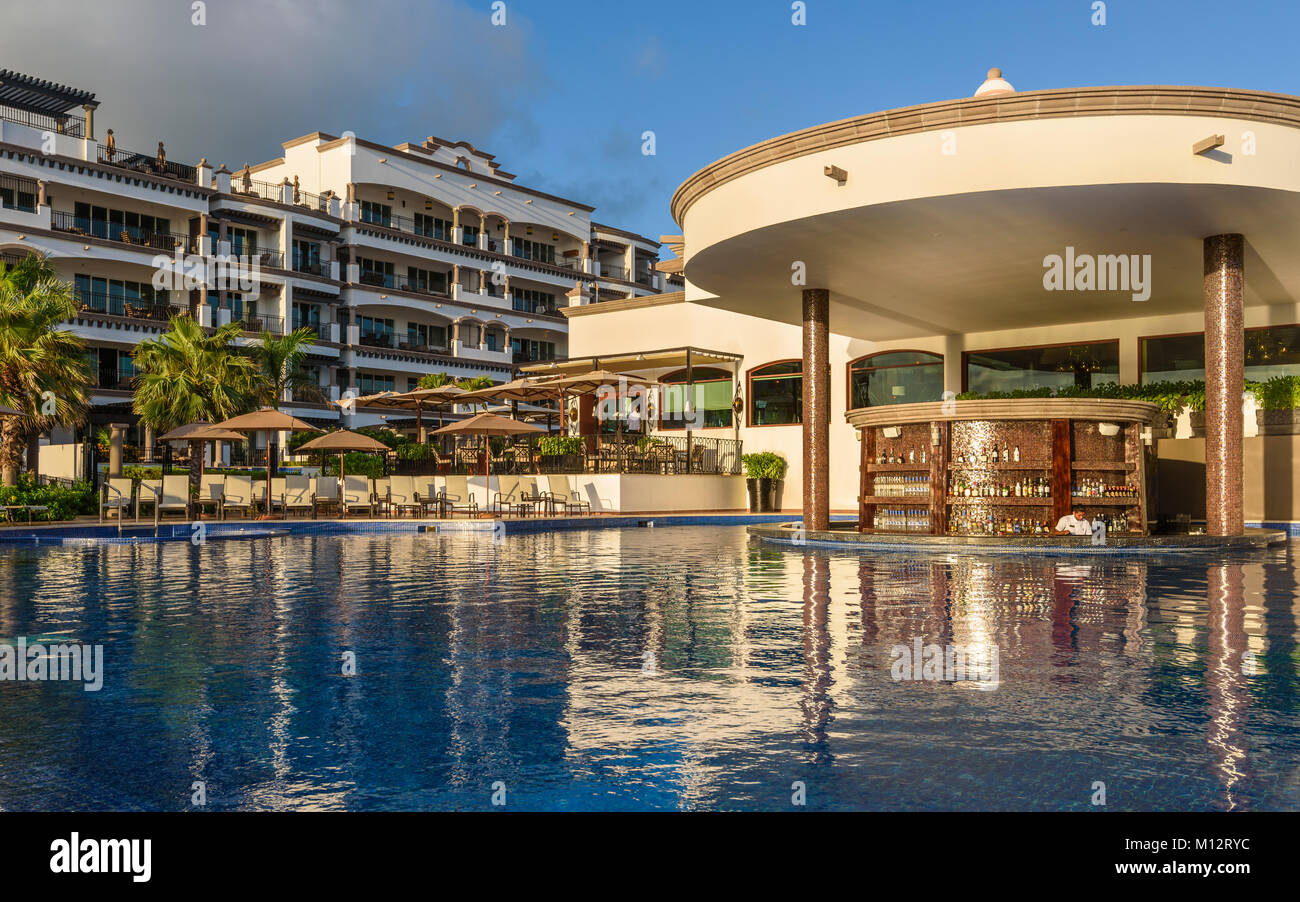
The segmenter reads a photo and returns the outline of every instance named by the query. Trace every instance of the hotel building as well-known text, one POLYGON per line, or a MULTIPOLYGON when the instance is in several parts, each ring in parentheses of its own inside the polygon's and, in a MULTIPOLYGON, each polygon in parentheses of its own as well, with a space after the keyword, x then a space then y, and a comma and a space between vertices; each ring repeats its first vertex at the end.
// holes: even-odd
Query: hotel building
MULTIPOLYGON (((672 198, 672 212, 684 235, 662 239, 678 254, 659 268, 686 275, 685 291, 568 310, 570 362, 530 368, 558 372, 599 365, 670 385, 692 381, 703 418, 695 434, 739 438, 747 451, 776 450, 790 461, 782 506, 823 529, 830 511, 858 510, 861 425, 889 405, 950 400, 960 393, 1206 378, 1205 419, 1145 432, 1146 454, 1158 454, 1159 514, 1205 518, 1211 534, 1239 533, 1243 521, 1294 522, 1299 501, 1295 412, 1243 412, 1242 381, 1300 374, 1300 98, 1263 92, 1189 87, 1110 87, 1016 92, 995 69, 973 97, 859 116, 772 139, 719 160, 690 177, 672 198)), ((649 429, 670 432, 681 424, 650 415, 649 429)))
MULTIPOLYGON (((162 142, 128 150, 103 125, 93 93, 0 70, 0 255, 9 262, 33 252, 50 259, 61 277, 75 284, 83 308, 68 327, 86 340, 94 376, 91 429, 113 422, 136 423, 129 406, 133 350, 140 341, 161 334, 170 316, 187 311, 208 328, 234 321, 245 324, 241 343, 253 342, 263 329, 277 335, 304 326, 318 334, 307 364, 318 389, 285 399, 284 410, 322 424, 341 418, 330 400, 388 390, 407 391, 427 372, 508 381, 521 363, 566 359, 568 352, 567 306, 646 297, 672 288, 672 277, 657 270, 659 243, 592 220, 593 207, 517 184, 492 156, 466 143, 435 138, 389 147, 354 137, 315 133, 284 143, 282 156, 253 166, 169 160, 162 142), (189 286, 176 281, 159 290, 155 274, 179 274, 226 254, 248 259, 256 276, 242 285, 222 285, 211 270, 189 286)), ((363 409, 343 416, 349 426, 379 423, 382 413, 363 409)), ((148 437, 132 426, 132 441, 148 437)))

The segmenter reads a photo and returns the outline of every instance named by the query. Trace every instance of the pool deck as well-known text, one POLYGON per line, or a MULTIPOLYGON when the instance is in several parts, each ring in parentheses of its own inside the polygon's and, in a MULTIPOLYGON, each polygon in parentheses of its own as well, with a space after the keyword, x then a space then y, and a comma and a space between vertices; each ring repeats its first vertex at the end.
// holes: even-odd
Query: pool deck
POLYGON ((1290 539, 1287 530, 1267 528, 1247 528, 1242 536, 1178 535, 1139 536, 1107 536, 1103 544, 1094 544, 1091 536, 940 536, 857 532, 852 523, 842 523, 839 528, 822 531, 806 531, 798 521, 778 524, 754 524, 747 527, 748 534, 770 543, 795 547, 808 546, 849 550, 977 554, 990 552, 1014 554, 1119 555, 1180 552, 1210 552, 1254 550, 1286 542, 1290 539))

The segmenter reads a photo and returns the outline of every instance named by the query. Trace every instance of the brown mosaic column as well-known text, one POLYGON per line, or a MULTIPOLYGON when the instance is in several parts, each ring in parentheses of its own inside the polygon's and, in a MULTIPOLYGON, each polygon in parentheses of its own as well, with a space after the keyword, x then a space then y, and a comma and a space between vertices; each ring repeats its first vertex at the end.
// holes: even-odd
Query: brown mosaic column
POLYGON ((1239 233, 1205 237, 1203 250, 1204 270, 1203 279, 1205 335, 1206 401, 1205 405, 1206 511, 1206 532, 1210 535, 1240 535, 1244 532, 1242 442, 1243 438, 1244 343, 1243 318, 1244 266, 1244 238, 1239 233))
POLYGON ((803 369, 802 392, 803 472, 803 516, 805 528, 809 530, 825 530, 829 528, 829 425, 830 415, 829 346, 829 291, 824 289, 805 289, 802 294, 803 308, 803 369))

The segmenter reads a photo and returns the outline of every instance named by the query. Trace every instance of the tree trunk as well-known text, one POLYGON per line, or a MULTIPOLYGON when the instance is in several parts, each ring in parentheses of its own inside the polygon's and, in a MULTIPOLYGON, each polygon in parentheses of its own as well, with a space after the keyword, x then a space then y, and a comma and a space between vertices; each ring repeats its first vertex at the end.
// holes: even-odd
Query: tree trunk
POLYGON ((189 481, 192 489, 197 489, 200 483, 200 474, 202 461, 203 447, 203 443, 198 441, 192 441, 188 443, 190 455, 189 474, 189 481))
POLYGON ((19 417, 4 417, 0 422, 0 478, 5 486, 16 486, 20 457, 24 441, 24 435, 19 417))

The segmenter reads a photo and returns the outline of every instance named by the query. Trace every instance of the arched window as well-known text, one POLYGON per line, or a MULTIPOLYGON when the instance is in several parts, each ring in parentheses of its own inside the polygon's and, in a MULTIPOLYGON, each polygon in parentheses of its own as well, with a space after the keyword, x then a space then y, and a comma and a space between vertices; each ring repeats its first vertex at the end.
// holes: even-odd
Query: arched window
POLYGON ((944 377, 943 355, 926 352, 901 350, 882 352, 860 358, 849 363, 850 397, 850 409, 896 404, 942 400, 944 377))
POLYGON ((797 360, 772 363, 749 370, 748 416, 749 426, 790 425, 802 424, 802 362, 797 360))
MULTIPOLYGON (((689 425, 693 428, 726 428, 732 426, 732 374, 725 369, 706 367, 692 367, 692 379, 689 394, 696 412, 689 425)), ((665 375, 659 380, 663 386, 659 426, 664 429, 684 429, 688 425, 685 408, 687 397, 687 370, 682 369, 665 375)))

